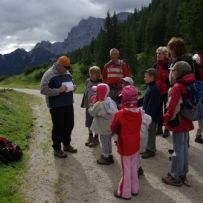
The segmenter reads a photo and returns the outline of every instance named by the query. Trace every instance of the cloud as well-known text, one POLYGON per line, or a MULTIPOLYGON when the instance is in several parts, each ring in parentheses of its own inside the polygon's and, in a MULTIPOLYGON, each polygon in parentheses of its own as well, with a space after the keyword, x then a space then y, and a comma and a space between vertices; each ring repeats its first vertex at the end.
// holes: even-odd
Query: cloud
POLYGON ((77 25, 82 18, 84 19, 90 16, 99 17, 105 17, 108 10, 111 12, 116 11, 116 12, 133 10, 136 6, 140 7, 144 3, 149 2, 149 0, 103 0, 104 1, 96 0, 62 0, 58 1, 54 0, 17 0, 0 0, 0 25, 1 23, 0 36, 1 39, 0 44, 0 53, 7 53, 17 48, 22 47, 28 50, 33 47, 33 45, 42 40, 57 41, 63 41, 67 37, 68 33, 73 26, 77 25))

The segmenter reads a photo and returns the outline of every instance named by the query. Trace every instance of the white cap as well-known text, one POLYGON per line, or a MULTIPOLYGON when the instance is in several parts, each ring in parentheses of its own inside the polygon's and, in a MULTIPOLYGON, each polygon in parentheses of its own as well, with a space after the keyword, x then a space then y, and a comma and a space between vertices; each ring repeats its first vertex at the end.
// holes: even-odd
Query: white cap
POLYGON ((121 79, 126 82, 127 82, 131 85, 134 85, 134 82, 132 78, 130 77, 125 77, 121 79))

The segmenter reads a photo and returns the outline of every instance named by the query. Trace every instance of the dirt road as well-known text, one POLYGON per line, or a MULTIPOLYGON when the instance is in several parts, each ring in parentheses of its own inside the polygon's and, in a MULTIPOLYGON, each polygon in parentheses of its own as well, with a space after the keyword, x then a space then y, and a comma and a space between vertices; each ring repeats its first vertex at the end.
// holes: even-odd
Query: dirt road
MULTIPOLYGON (((23 183, 22 190, 26 197, 27 202, 34 203, 81 203, 85 202, 92 203, 105 203, 126 202, 121 200, 116 199, 112 194, 118 183, 120 177, 119 158, 113 145, 114 150, 115 164, 108 166, 101 166, 96 164, 96 160, 100 155, 100 148, 87 148, 84 144, 87 138, 87 130, 84 126, 84 109, 80 109, 81 95, 74 94, 75 104, 75 127, 72 134, 72 144, 77 147, 78 153, 73 155, 68 153, 68 159, 62 159, 54 158, 51 146, 51 125, 49 113, 43 98, 38 105, 33 106, 33 115, 35 119, 35 124, 30 142, 29 153, 30 158, 28 164, 26 172, 23 178, 23 183)), ((194 142, 194 132, 191 132, 189 155, 190 171, 188 175, 189 182, 191 183, 192 187, 183 186, 179 188, 165 185, 161 181, 161 177, 166 175, 169 170, 170 163, 168 159, 168 155, 167 151, 171 146, 171 137, 167 138, 157 137, 157 154, 154 158, 143 160, 144 176, 140 178, 140 190, 139 195, 128 202, 145 203, 173 203, 177 202, 182 203, 197 203, 202 202, 203 196, 203 146, 194 142)), ((20 90, 28 93, 40 96, 38 90, 20 90)))

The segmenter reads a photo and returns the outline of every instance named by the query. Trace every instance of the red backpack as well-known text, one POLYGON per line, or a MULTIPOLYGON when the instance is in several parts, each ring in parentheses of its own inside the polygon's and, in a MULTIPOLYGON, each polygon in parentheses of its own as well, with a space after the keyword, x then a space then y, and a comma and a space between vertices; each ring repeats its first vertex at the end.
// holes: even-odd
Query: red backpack
POLYGON ((16 161, 21 159, 23 154, 22 155, 22 151, 21 148, 17 145, 13 143, 5 138, 0 136, 0 160, 5 163, 11 162, 12 161, 16 161))

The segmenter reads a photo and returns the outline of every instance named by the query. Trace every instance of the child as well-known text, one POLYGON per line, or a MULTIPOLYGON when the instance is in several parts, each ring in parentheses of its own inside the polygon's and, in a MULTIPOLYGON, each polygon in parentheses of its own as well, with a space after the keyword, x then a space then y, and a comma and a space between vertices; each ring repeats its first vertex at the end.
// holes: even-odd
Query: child
POLYGON ((137 195, 139 190, 139 184, 137 171, 139 162, 140 133, 142 120, 142 114, 140 109, 136 108, 136 103, 138 92, 136 88, 132 85, 128 85, 123 88, 121 92, 121 97, 122 109, 117 112, 114 117, 111 126, 112 133, 118 134, 117 149, 120 155, 121 159, 121 163, 122 177, 121 177, 118 189, 114 192, 114 196, 118 198, 129 200, 132 195, 137 195))
POLYGON ((93 66, 89 68, 89 77, 86 81, 86 89, 84 94, 83 99, 81 106, 82 108, 86 108, 86 113, 85 126, 88 128, 89 136, 85 144, 86 146, 93 147, 98 145, 99 143, 98 134, 95 134, 93 137, 93 133, 90 128, 91 124, 92 124, 93 118, 89 113, 88 110, 90 103, 90 99, 95 93, 95 91, 91 88, 94 86, 100 83, 101 83, 101 71, 99 67, 97 66, 93 66))
POLYGON ((149 127, 148 134, 148 141, 146 150, 143 154, 142 152, 142 158, 147 158, 155 156, 156 148, 156 131, 160 113, 159 115, 160 106, 159 108, 160 102, 160 93, 158 88, 156 85, 155 81, 157 74, 155 69, 154 68, 150 68, 146 70, 144 74, 144 78, 145 82, 147 85, 148 86, 145 92, 144 97, 138 100, 137 105, 138 106, 143 106, 143 110, 144 110, 146 114, 150 115, 152 118, 152 122, 149 127))
POLYGON ((90 114, 94 117, 91 127, 91 130, 100 135, 100 139, 102 147, 102 153, 101 158, 97 160, 97 164, 108 165, 114 163, 112 152, 111 134, 112 134, 110 127, 110 124, 112 120, 113 116, 117 110, 116 104, 109 96, 108 98, 109 92, 109 87, 106 83, 102 83, 97 85, 96 90, 96 96, 91 98, 95 101, 92 101, 92 105, 90 106, 88 110, 90 114))

